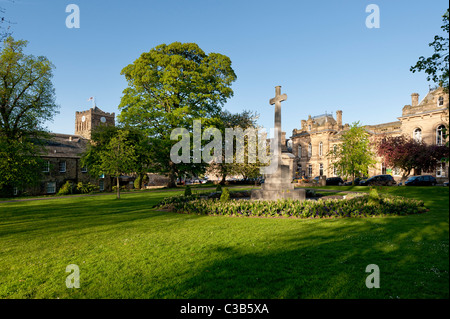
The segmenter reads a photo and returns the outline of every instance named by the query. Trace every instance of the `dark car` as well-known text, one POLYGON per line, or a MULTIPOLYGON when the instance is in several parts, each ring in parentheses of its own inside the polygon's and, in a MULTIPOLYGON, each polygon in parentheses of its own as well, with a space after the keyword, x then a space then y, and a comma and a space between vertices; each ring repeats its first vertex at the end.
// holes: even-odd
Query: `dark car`
POLYGON ((405 182, 405 186, 434 186, 438 183, 437 182, 436 178, 430 175, 422 175, 418 176, 413 176, 408 178, 405 182))
MULTIPOLYGON (((356 179, 355 177, 355 181, 354 185, 356 186, 360 185, 360 182, 363 181, 363 178, 357 177, 356 179)), ((352 182, 353 181, 348 181, 344 183, 344 186, 351 186, 353 185, 352 182)))
POLYGON ((362 186, 372 186, 370 185, 379 186, 390 186, 398 184, 396 182, 391 175, 376 175, 364 181, 361 181, 359 185, 362 186))
POLYGON ((326 180, 326 184, 327 186, 332 185, 338 185, 340 186, 344 184, 344 180, 343 182, 342 178, 338 177, 330 177, 332 178, 327 178, 326 180))

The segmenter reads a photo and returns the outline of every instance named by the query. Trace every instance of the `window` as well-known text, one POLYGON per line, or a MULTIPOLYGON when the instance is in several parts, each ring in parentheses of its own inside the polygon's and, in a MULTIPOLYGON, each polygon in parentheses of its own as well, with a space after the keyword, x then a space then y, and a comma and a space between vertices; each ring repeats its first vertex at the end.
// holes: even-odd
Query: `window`
POLYGON ((333 150, 336 154, 337 150, 337 145, 335 145, 337 144, 333 145, 333 150))
POLYGON ((298 175, 302 176, 302 166, 303 165, 299 164, 298 163, 297 168, 298 175))
POLYGON ((43 167, 43 172, 49 172, 50 170, 50 163, 49 161, 45 161, 43 167))
POLYGON ((308 129, 310 132, 311 128, 311 125, 308 125, 308 129))
POLYGON ((99 189, 100 191, 104 191, 104 180, 103 179, 99 181, 99 189))
POLYGON ((443 125, 441 125, 437 127, 436 132, 436 144, 441 146, 444 145, 444 136, 445 126, 443 125))
POLYGON ((382 174, 386 174, 387 172, 387 171, 385 163, 382 163, 381 166, 381 170, 382 174))
POLYGON ((81 169, 81 171, 82 173, 86 173, 87 171, 87 166, 83 166, 81 169))
POLYGON ((308 176, 311 177, 312 177, 312 166, 310 163, 308 166, 308 176))
POLYGON ((298 147, 298 157, 301 158, 302 156, 302 148, 300 144, 298 147))
POLYGON ((51 194, 56 193, 56 182, 48 182, 46 185, 46 189, 47 193, 51 194))
POLYGON ((337 169, 337 167, 335 166, 333 166, 333 174, 334 176, 338 176, 337 169))
POLYGON ((416 128, 414 131, 413 136, 414 140, 418 141, 416 142, 421 142, 422 138, 422 132, 420 128, 416 128))
POLYGON ((323 144, 321 141, 319 144, 319 156, 322 156, 323 152, 323 144))
POLYGON ((309 143, 308 148, 308 157, 312 157, 312 147, 311 143, 309 143))
POLYGON ((446 168, 445 163, 439 163, 436 170, 436 176, 439 177, 446 177, 446 168))
POLYGON ((438 99, 438 106, 443 106, 444 104, 444 100, 443 96, 440 96, 438 99))
POLYGON ((322 176, 323 176, 323 164, 320 164, 319 167, 319 175, 322 176))
POLYGON ((62 172, 60 173, 66 172, 66 163, 65 161, 61 161, 60 163, 59 161, 59 172, 62 172))

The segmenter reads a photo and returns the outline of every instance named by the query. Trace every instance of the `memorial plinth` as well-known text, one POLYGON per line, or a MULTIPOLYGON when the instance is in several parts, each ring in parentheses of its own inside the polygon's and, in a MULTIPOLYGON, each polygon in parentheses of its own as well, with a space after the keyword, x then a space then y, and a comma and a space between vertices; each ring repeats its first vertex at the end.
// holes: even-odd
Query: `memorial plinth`
POLYGON ((295 189, 292 180, 293 173, 291 165, 284 165, 282 157, 281 137, 282 133, 281 128, 281 102, 287 100, 287 95, 285 94, 281 95, 281 86, 276 86, 276 97, 270 100, 271 105, 275 104, 275 136, 274 136, 276 143, 274 151, 273 149, 272 160, 276 165, 273 172, 270 174, 266 174, 264 183, 262 184, 261 189, 251 191, 251 199, 258 200, 269 200, 286 199, 288 198, 296 200, 304 200, 306 197, 304 189, 295 189))

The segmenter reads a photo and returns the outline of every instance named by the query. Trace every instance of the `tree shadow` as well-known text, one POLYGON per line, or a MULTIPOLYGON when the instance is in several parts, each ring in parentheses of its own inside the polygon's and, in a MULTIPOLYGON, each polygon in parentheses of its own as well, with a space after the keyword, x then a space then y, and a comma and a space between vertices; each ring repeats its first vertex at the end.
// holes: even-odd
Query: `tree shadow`
POLYGON ((319 223, 315 223, 305 230, 284 233, 272 239, 271 247, 264 250, 247 248, 239 249, 224 245, 216 245, 207 254, 216 257, 206 263, 188 278, 174 285, 167 286, 156 293, 156 298, 165 298, 262 299, 296 299, 335 298, 339 299, 376 298, 448 298, 448 226, 423 223, 410 228, 404 226, 404 221, 407 217, 396 218, 348 220, 345 224, 337 224, 332 220, 324 220, 319 223), (365 282, 370 273, 366 273, 366 267, 371 264, 379 265, 382 289, 368 289, 365 282), (275 247, 283 247, 278 252, 275 247))

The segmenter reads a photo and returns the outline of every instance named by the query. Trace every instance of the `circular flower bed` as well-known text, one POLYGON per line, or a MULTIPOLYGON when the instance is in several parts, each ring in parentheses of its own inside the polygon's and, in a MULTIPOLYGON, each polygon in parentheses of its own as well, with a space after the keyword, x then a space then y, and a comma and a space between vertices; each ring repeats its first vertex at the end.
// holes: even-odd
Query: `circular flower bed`
POLYGON ((309 218, 361 217, 385 216, 394 215, 405 215, 423 213, 427 211, 424 205, 423 201, 395 196, 389 195, 378 195, 377 197, 365 195, 343 200, 331 199, 313 201, 309 200, 297 201, 290 199, 271 201, 231 200, 226 202, 221 202, 217 199, 205 198, 201 198, 201 194, 190 196, 178 196, 165 199, 157 207, 164 208, 180 213, 185 213, 205 215, 245 216, 266 217, 309 218))

